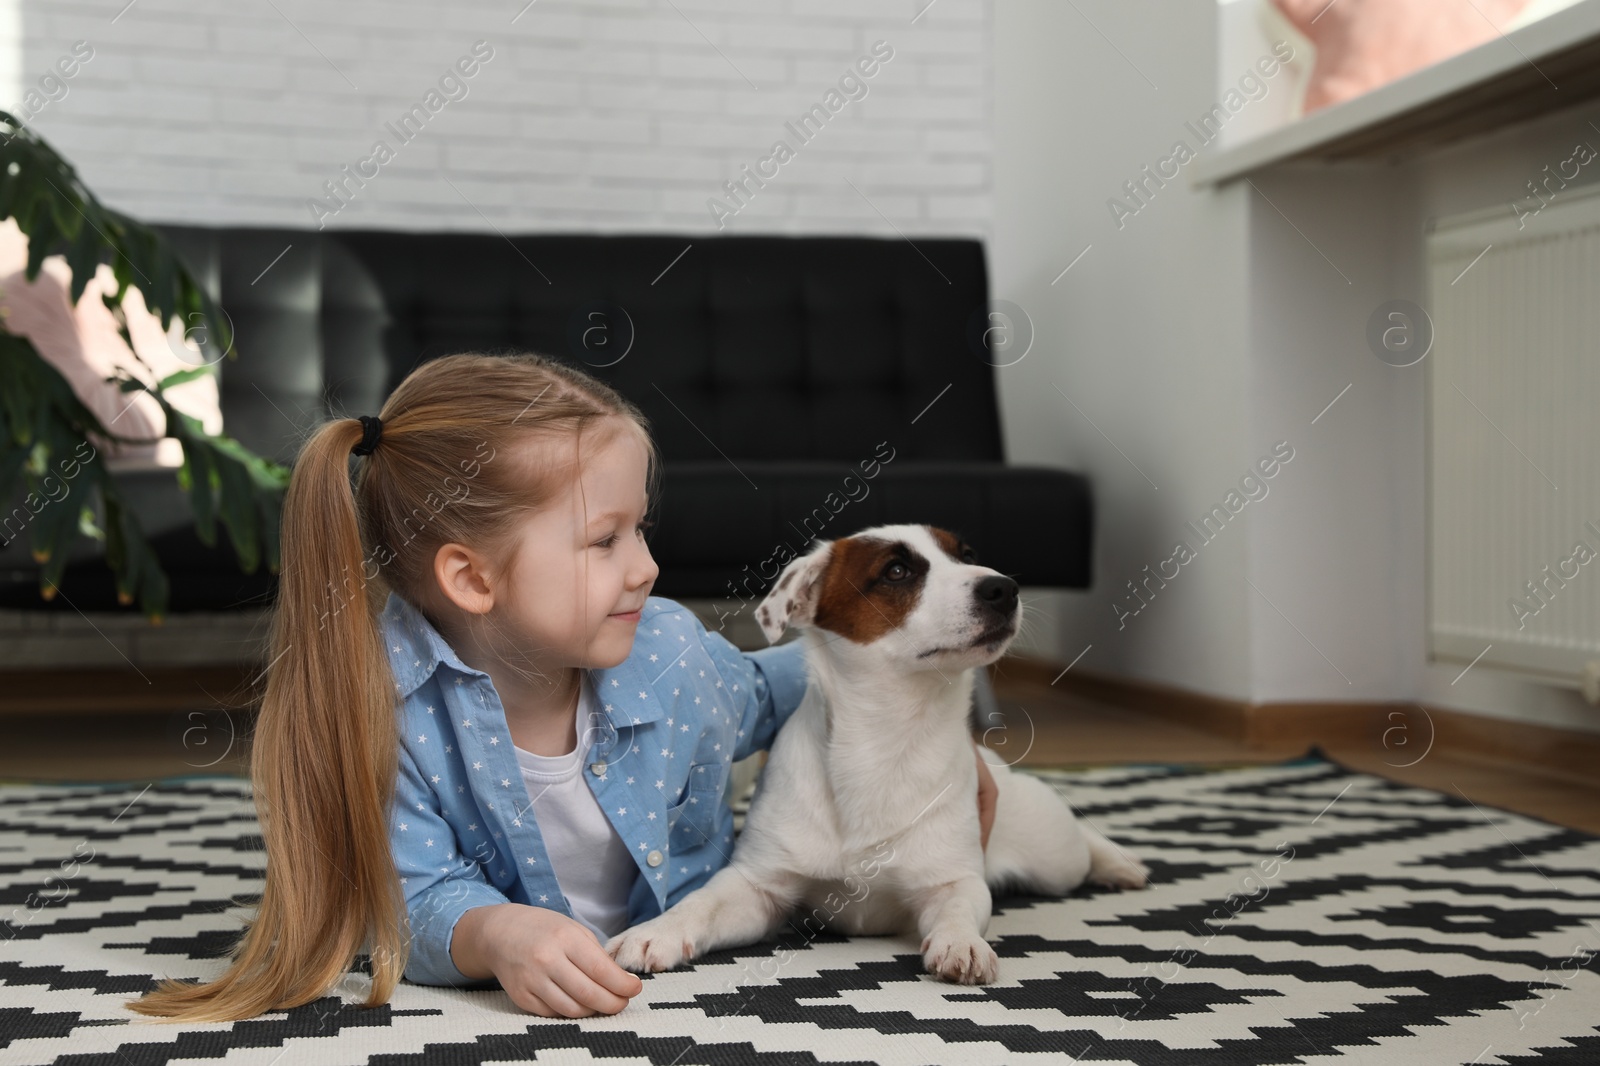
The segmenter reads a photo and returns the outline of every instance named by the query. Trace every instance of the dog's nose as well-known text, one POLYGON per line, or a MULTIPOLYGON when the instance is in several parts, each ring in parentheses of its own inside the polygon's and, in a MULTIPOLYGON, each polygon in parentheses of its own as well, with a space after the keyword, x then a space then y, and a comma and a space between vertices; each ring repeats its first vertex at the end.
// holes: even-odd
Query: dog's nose
POLYGON ((975 594, 979 603, 993 610, 1003 619, 1009 619, 1016 609, 1018 597, 1018 584, 1012 579, 1001 574, 982 579, 975 587, 975 594))

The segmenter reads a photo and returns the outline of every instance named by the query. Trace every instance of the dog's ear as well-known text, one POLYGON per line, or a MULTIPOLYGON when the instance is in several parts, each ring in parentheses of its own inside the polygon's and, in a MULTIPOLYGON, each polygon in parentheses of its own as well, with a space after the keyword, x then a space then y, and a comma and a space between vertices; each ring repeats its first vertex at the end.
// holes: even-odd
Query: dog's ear
POLYGON ((785 568, 756 611, 757 621, 770 644, 775 644, 789 626, 809 624, 814 616, 821 578, 831 554, 832 541, 822 541, 809 553, 793 560, 785 568))

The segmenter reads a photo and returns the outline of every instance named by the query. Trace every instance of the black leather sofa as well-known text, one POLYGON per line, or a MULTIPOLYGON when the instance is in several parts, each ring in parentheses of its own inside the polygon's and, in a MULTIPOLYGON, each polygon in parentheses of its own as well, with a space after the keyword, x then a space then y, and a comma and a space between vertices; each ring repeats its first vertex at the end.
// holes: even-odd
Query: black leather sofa
MULTIPOLYGON (((330 414, 375 413, 389 390, 418 362, 457 351, 534 350, 565 357, 609 381, 646 411, 665 462, 663 489, 651 544, 662 571, 654 592, 669 597, 760 597, 785 543, 797 554, 809 541, 887 522, 927 522, 958 530, 987 562, 1032 587, 1086 588, 1090 575, 1091 495, 1085 478, 1068 470, 1005 463, 993 367, 982 346, 989 297, 983 246, 967 239, 553 235, 510 237, 474 234, 162 227, 233 320, 240 356, 220 366, 225 431, 257 451, 288 462, 309 427, 330 414), (877 476, 864 479, 862 461, 877 461, 877 476)), ((171 471, 125 476, 172 581, 172 612, 259 605, 271 599, 272 577, 240 574, 225 540, 214 550, 198 544, 171 471)), ((88 549, 69 569, 62 588, 78 610, 117 610, 109 574, 88 549)), ((62 598, 44 605, 23 543, 3 553, 3 605, 69 610, 62 598)))

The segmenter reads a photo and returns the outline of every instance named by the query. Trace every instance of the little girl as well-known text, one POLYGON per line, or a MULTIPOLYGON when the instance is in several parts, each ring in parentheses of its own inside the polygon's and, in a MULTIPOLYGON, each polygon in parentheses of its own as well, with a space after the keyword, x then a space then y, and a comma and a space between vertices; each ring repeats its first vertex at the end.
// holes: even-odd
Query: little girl
MULTIPOLYGON (((365 947, 371 963, 370 1007, 387 1002, 400 977, 433 985, 499 984, 520 1007, 546 1017, 617 1013, 643 986, 602 948, 611 936, 670 907, 728 862, 734 839, 726 793, 731 763, 769 746, 807 687, 801 641, 743 653, 673 600, 648 595, 658 571, 643 538, 661 467, 643 412, 607 385, 552 358, 466 354, 435 359, 410 372, 375 416, 322 424, 300 451, 282 509, 282 573, 270 641, 270 663, 252 750, 252 777, 266 855, 265 889, 224 973, 210 984, 169 981, 129 1006, 141 1014, 187 1021, 238 1020, 325 996, 365 947), (348 457, 363 456, 352 492, 348 457)), ((979 788, 984 836, 993 821, 992 793, 979 788)))

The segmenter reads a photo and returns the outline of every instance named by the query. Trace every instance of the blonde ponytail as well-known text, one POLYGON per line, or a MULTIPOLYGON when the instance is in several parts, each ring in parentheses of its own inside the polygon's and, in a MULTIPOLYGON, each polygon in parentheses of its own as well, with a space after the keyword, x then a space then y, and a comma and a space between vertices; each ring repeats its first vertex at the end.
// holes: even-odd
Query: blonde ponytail
POLYGON ((283 507, 281 577, 269 648, 271 666, 253 741, 251 770, 266 856, 266 879, 258 911, 235 946, 227 972, 208 985, 168 981, 128 1007, 141 1014, 192 1022, 238 1020, 320 998, 345 974, 364 944, 370 944, 372 983, 366 1006, 387 1002, 404 969, 408 937, 404 904, 386 830, 399 759, 393 675, 381 641, 373 590, 361 580, 363 549, 347 464, 352 448, 362 437, 361 423, 350 419, 326 424, 304 445, 295 465, 283 507))

